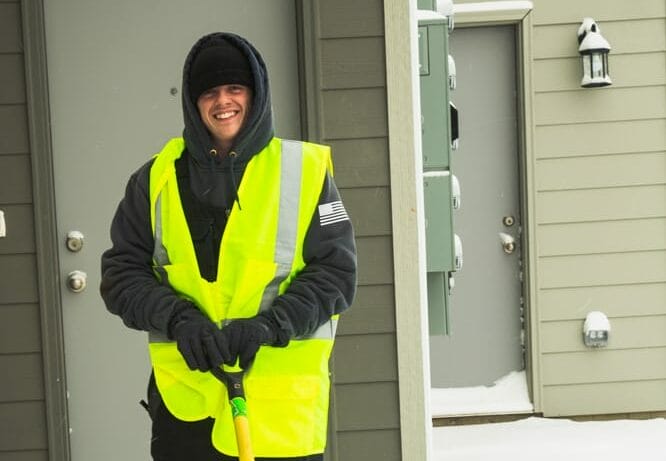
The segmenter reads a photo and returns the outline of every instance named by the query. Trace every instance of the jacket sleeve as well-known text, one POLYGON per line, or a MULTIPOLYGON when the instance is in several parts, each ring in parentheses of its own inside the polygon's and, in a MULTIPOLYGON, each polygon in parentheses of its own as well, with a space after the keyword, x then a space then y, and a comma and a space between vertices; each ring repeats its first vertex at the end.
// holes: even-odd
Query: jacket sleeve
POLYGON ((191 306, 190 302, 180 297, 170 288, 161 284, 157 279, 152 269, 153 263, 152 258, 154 243, 150 220, 150 206, 148 188, 151 160, 131 176, 126 187, 125 195, 119 204, 111 225, 111 248, 104 252, 101 259, 101 270, 102 274, 100 292, 108 310, 121 317, 124 323, 130 328, 167 334, 169 320, 178 308, 191 306))
POLYGON ((333 315, 343 312, 351 305, 355 294, 357 265, 355 241, 352 225, 342 204, 339 192, 331 176, 327 175, 319 200, 319 205, 315 211, 305 239, 303 252, 305 267, 292 281, 284 293, 275 299, 272 308, 269 312, 289 338, 306 337, 313 333, 333 315), (335 206, 337 213, 330 213, 331 205, 335 206))

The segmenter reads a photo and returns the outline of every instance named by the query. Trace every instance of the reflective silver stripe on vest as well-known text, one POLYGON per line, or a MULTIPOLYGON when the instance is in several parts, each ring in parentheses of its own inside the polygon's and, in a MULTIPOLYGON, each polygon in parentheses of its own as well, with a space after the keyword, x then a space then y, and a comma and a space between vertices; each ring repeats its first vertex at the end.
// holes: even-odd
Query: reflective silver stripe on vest
POLYGON ((338 324, 338 318, 333 318, 328 321, 319 327, 313 334, 303 338, 298 339, 326 339, 333 340, 335 337, 338 324))
MULTIPOLYGON (((162 235, 162 220, 161 205, 162 193, 160 192, 156 200, 155 209, 155 221, 154 244, 153 259, 156 267, 154 268, 161 278, 163 284, 168 284, 168 275, 162 266, 170 264, 167 251, 163 244, 162 235)), ((171 342, 165 335, 159 332, 148 331, 149 343, 162 343, 171 342)))
POLYGON ((278 295, 279 285, 290 275, 296 247, 300 201, 302 168, 302 143, 297 141, 281 140, 281 161, 280 197, 278 215, 278 223, 274 261, 277 263, 276 273, 273 279, 265 288, 260 305, 260 311, 264 311, 270 308, 273 301, 278 295))
POLYGON ((164 266, 170 264, 170 263, 166 249, 163 244, 162 235, 162 220, 161 205, 162 193, 161 190, 156 200, 155 209, 155 224, 154 247, 153 258, 157 266, 164 266))

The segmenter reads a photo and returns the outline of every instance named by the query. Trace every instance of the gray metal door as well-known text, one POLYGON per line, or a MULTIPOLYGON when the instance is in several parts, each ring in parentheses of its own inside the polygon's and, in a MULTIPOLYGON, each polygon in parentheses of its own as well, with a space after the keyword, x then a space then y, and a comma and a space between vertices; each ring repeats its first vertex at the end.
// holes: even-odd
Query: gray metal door
POLYGON ((455 284, 450 297, 450 334, 446 336, 432 336, 430 344, 432 385, 437 388, 465 387, 489 385, 512 371, 523 369, 521 306, 520 189, 516 90, 516 48, 515 29, 511 26, 457 29, 451 33, 450 52, 456 61, 457 87, 452 93, 452 99, 460 112, 460 148, 452 153, 452 171, 459 180, 461 191, 461 208, 454 212, 454 229, 463 242, 464 264, 462 270, 455 273, 455 284))
POLYGON ((294 0, 267 1, 255 0, 204 0, 193 2, 124 0, 97 2, 82 0, 48 0, 45 11, 58 230, 62 245, 59 253, 66 354, 67 387, 69 398, 70 441, 73 461, 136 461, 149 459, 150 424, 147 414, 137 403, 144 395, 150 370, 146 334, 126 329, 119 319, 107 313, 98 293, 101 252, 110 245, 109 230, 110 221, 130 173, 156 153, 168 138, 180 135, 182 127, 180 96, 181 70, 186 53, 195 40, 206 33, 221 30, 239 33, 250 39, 264 55, 270 70, 277 131, 282 137, 298 137, 300 132, 294 0), (74 294, 65 287, 67 275, 76 270, 87 273, 87 289, 74 294), (85 237, 79 252, 68 251, 64 243, 69 231, 79 231, 85 237))

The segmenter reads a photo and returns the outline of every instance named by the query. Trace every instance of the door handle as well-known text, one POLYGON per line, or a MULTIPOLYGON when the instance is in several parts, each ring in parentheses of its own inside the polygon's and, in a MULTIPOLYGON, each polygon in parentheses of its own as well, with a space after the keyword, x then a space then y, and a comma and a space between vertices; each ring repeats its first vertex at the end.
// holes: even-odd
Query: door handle
POLYGON ((499 235, 503 250, 507 254, 512 254, 515 250, 515 238, 508 234, 501 232, 500 231, 499 235))
POLYGON ((79 293, 85 290, 87 286, 87 274, 82 271, 76 270, 69 273, 67 277, 66 284, 69 290, 75 293, 79 293))

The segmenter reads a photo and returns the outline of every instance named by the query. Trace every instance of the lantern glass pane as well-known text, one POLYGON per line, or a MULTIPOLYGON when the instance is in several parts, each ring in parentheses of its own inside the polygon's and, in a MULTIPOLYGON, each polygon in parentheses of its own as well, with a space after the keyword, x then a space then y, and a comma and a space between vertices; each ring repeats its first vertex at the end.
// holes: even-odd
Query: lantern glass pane
POLYGON ((591 73, 592 78, 603 78, 604 74, 603 72, 604 68, 601 54, 597 52, 593 52, 591 56, 592 74, 591 73))
POLYGON ((609 54, 605 53, 603 55, 603 63, 604 73, 604 77, 608 76, 610 72, 609 71, 608 59, 608 55, 609 54))
POLYGON ((584 55, 582 56, 583 70, 583 75, 586 76, 591 76, 591 56, 589 55, 584 55))

